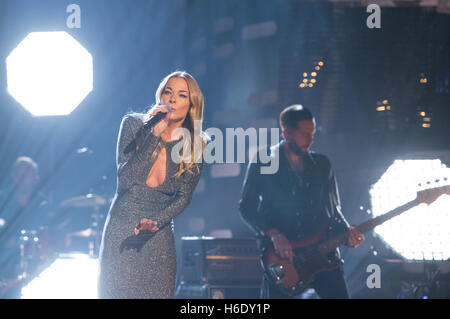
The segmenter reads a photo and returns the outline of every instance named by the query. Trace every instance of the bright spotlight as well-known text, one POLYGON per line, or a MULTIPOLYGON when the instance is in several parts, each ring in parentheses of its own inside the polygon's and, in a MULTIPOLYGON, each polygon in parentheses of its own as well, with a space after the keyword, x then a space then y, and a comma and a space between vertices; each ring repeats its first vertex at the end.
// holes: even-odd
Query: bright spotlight
MULTIPOLYGON (((421 204, 375 228, 375 232, 381 236, 386 243, 405 258, 411 260, 448 260, 450 256, 450 216, 447 211, 450 206, 450 196, 442 195, 431 205, 421 204)), ((448 179, 450 175, 450 169, 438 159, 432 160, 396 160, 373 186, 370 191, 373 213, 374 217, 381 215, 402 205, 416 198, 416 192, 425 189, 448 185, 448 179)))
POLYGON ((35 116, 56 115, 68 115, 76 108, 93 88, 93 64, 91 54, 71 36, 65 32, 32 32, 25 37, 6 59, 7 69, 7 80, 8 92, 25 108, 35 116))
POLYGON ((22 288, 22 299, 95 299, 98 297, 97 286, 98 260, 90 257, 85 254, 68 254, 57 259, 47 268, 43 272, 22 288))

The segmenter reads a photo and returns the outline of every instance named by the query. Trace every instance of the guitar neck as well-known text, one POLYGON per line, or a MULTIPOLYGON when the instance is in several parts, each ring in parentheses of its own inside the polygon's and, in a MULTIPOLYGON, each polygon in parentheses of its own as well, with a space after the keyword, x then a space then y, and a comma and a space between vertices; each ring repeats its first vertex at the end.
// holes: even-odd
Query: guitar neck
POLYGON ((377 226, 392 218, 397 216, 412 208, 417 205, 418 205, 417 199, 415 199, 385 214, 379 216, 375 218, 369 220, 355 227, 359 230, 364 233, 369 231, 373 229, 377 226))
MULTIPOLYGON (((385 222, 390 219, 399 215, 410 209, 418 204, 417 198, 387 213, 374 218, 367 221, 361 224, 356 226, 356 227, 360 232, 365 233, 373 229, 377 226, 385 222)), ((325 254, 332 251, 338 247, 347 243, 348 237, 348 232, 345 232, 329 239, 319 245, 320 251, 325 254)))

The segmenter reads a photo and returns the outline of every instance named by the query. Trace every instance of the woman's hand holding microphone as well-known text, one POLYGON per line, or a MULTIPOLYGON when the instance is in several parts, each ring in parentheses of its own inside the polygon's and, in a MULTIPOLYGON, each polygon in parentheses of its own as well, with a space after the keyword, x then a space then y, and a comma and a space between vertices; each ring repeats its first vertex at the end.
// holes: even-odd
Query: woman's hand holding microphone
POLYGON ((169 106, 162 104, 158 104, 160 105, 155 105, 148 113, 150 118, 155 115, 159 113, 168 113, 164 118, 154 125, 152 127, 152 131, 153 135, 157 136, 161 136, 161 135, 165 130, 168 126, 172 111, 172 110, 169 106))

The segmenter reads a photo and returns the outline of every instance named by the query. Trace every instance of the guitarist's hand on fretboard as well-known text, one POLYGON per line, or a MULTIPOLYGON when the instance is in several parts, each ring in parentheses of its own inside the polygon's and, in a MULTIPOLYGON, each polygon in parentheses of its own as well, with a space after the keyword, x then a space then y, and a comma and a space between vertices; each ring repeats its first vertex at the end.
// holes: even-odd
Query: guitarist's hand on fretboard
POLYGON ((363 233, 353 226, 352 225, 349 229, 348 234, 348 241, 347 245, 353 248, 355 248, 361 244, 364 240, 364 236, 363 233))

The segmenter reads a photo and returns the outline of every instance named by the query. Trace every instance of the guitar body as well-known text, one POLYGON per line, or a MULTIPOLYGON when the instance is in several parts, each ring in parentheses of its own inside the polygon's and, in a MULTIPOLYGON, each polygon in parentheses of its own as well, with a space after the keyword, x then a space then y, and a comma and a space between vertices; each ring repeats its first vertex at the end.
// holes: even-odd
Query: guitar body
POLYGON ((262 259, 262 264, 263 268, 270 278, 280 291, 287 295, 292 296, 297 295, 307 289, 309 284, 313 281, 316 274, 320 272, 338 268, 341 264, 340 260, 333 255, 330 259, 330 253, 324 254, 320 252, 318 244, 323 238, 323 232, 320 232, 304 240, 300 241, 291 242, 295 254, 292 264, 288 259, 279 257, 275 252, 273 247, 268 248, 263 254, 262 259))

